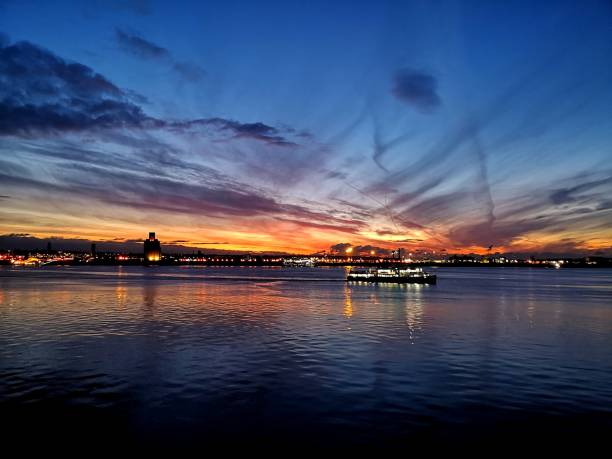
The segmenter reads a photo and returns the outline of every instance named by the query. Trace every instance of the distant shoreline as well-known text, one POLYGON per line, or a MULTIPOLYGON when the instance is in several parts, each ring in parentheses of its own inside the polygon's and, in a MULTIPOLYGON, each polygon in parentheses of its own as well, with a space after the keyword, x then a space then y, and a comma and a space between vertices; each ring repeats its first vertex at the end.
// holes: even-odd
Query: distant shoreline
POLYGON ((391 262, 370 263, 366 262, 316 263, 312 266, 304 266, 288 265, 281 262, 235 262, 231 261, 223 262, 169 262, 145 263, 139 260, 83 262, 79 260, 63 261, 55 261, 43 264, 15 265, 1 259, 0 266, 27 267, 42 267, 65 266, 79 267, 112 266, 175 267, 280 267, 287 269, 305 268, 354 267, 417 267, 444 268, 529 268, 544 269, 579 269, 612 268, 612 262, 568 262, 557 266, 549 262, 530 263, 526 262, 503 263, 463 262, 413 262, 409 263, 391 262))

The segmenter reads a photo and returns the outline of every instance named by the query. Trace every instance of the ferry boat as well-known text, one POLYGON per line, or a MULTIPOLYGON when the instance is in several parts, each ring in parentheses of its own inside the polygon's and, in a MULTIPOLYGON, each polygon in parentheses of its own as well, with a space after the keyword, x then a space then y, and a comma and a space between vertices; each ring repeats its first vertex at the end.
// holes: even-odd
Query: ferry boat
POLYGON ((300 267, 314 267, 315 263, 313 259, 311 258, 304 257, 302 258, 285 258, 283 261, 283 265, 287 266, 300 267))
POLYGON ((376 283, 412 283, 435 284, 437 279, 436 275, 425 272, 420 267, 414 268, 355 268, 350 270, 347 276, 347 281, 375 282, 376 283))

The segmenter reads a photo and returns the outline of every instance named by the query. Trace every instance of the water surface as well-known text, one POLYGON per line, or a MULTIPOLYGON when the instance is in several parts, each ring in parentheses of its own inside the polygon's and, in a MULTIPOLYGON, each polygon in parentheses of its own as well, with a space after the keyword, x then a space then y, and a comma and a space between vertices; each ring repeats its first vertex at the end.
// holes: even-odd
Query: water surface
POLYGON ((603 439, 612 428, 612 270, 582 269, 474 268, 440 268, 438 285, 373 285, 344 283, 344 268, 299 268, 55 267, 0 270, 0 420, 10 435, 47 435, 57 438, 75 431, 82 438, 142 441, 150 445, 204 445, 213 442, 243 443, 290 442, 294 444, 347 447, 403 445, 433 439, 453 443, 480 442, 484 438, 546 438, 603 439))

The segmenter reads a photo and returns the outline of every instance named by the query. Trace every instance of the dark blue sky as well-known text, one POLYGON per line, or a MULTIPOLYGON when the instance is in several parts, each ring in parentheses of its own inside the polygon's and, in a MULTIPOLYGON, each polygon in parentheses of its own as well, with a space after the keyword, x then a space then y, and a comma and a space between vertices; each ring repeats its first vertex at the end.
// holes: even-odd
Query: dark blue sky
POLYGON ((151 1, 37 2, 0 1, 0 29, 4 34, 0 68, 0 200, 0 233, 99 240, 136 239, 153 225, 165 240, 192 246, 250 250, 316 250, 339 244, 386 248, 400 244, 409 249, 484 250, 489 246, 515 251, 607 251, 612 245, 612 87, 612 7, 610 2, 155 2, 151 1))

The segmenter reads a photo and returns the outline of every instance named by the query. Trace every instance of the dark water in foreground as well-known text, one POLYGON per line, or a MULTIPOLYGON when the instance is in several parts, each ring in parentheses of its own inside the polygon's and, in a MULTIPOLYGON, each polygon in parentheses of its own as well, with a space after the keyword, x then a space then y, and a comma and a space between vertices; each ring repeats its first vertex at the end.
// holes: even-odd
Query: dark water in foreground
POLYGON ((440 282, 435 286, 362 285, 345 283, 343 268, 104 268, 0 269, 0 420, 6 438, 35 437, 90 439, 106 444, 115 440, 143 441, 155 446, 293 442, 299 444, 344 447, 405 445, 439 439, 449 444, 481 441, 485 439, 602 440, 612 431, 612 270, 477 268, 436 269, 440 282))

